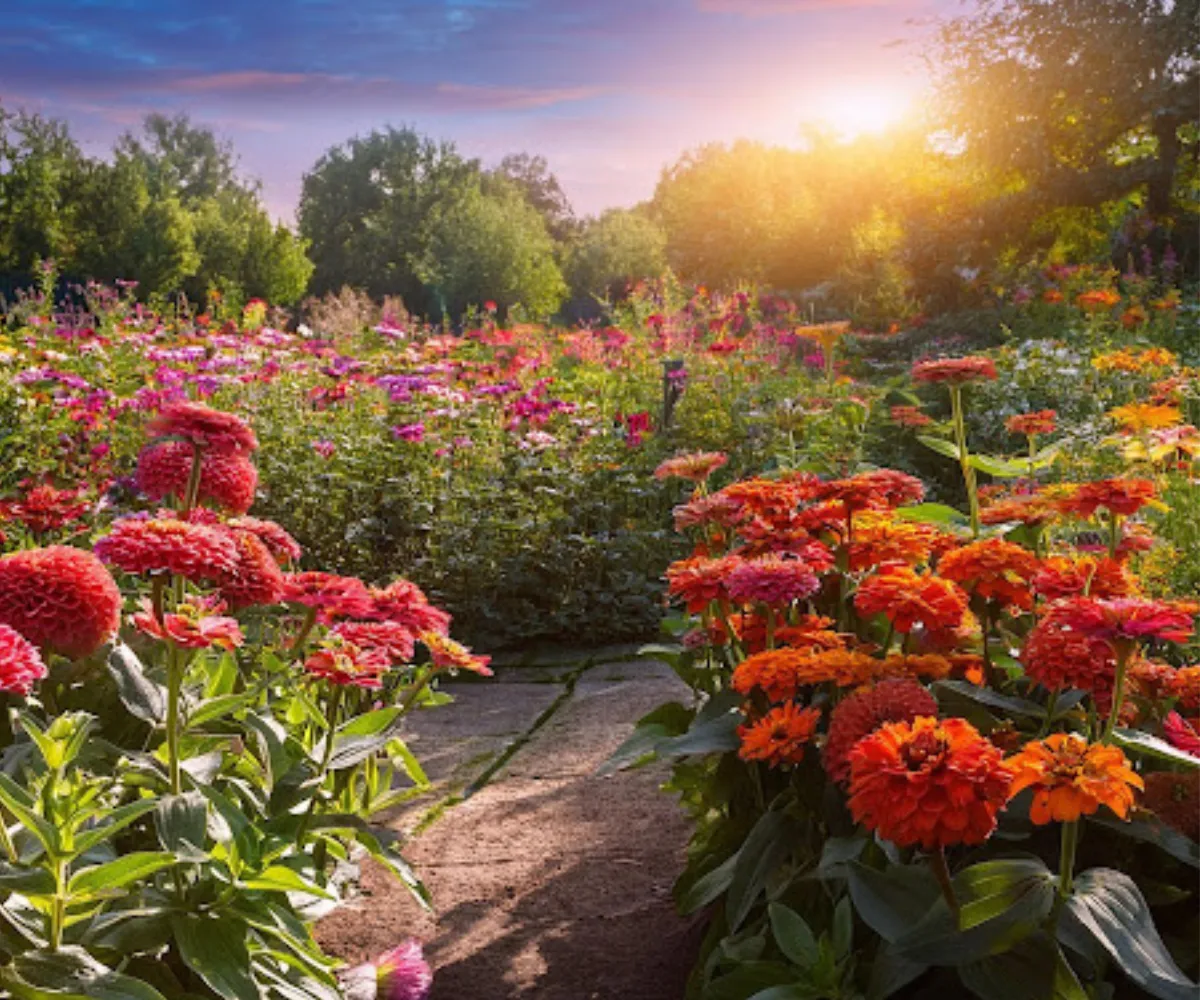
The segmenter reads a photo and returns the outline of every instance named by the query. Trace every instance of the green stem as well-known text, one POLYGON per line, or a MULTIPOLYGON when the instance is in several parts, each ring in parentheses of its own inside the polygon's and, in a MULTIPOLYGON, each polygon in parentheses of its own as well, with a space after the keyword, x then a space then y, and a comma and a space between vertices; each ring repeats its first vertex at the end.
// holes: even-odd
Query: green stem
POLYGON ((1103 732, 1101 742, 1107 744, 1112 742, 1112 737, 1118 720, 1124 697, 1125 682, 1128 663, 1131 658, 1132 649, 1127 643, 1119 642, 1116 647, 1116 666, 1114 687, 1110 712, 1103 732))
POLYGON ((975 471, 970 464, 970 457, 967 446, 965 419, 962 398, 962 387, 952 385, 950 389, 952 412, 952 420, 962 473, 968 497, 972 537, 978 538, 980 528, 979 507, 975 471))
POLYGON ((766 606, 766 648, 772 651, 775 647, 775 613, 773 607, 766 606))
POLYGON ((180 762, 181 715, 180 709, 183 669, 179 649, 175 643, 168 640, 168 701, 167 705, 166 728, 168 767, 172 794, 179 795, 182 791, 182 776, 180 762))
POLYGON ((991 688, 995 688, 995 675, 994 666, 990 649, 989 637, 992 621, 992 617, 986 605, 981 613, 982 654, 985 680, 986 685, 991 688))
POLYGON ((61 946, 65 923, 66 907, 66 879, 65 874, 66 864, 65 860, 57 859, 54 864, 55 893, 52 902, 51 918, 50 951, 58 951, 61 946))
POLYGON ((1038 735, 1038 739, 1044 738, 1049 732, 1053 721, 1059 698, 1059 689, 1054 689, 1050 694, 1050 699, 1046 709, 1046 716, 1038 735))
POLYGON ((888 656, 894 639, 895 631, 895 622, 889 619, 887 632, 883 644, 883 656, 888 656))
POLYGON ((297 831, 296 845, 300 849, 316 809, 319 793, 329 769, 332 757, 343 691, 342 686, 334 686, 327 705, 327 728, 322 760, 311 800, 297 831))
POLYGON ((18 855, 8 830, 6 816, 0 810, 0 841, 11 863, 16 863, 18 859, 18 855))
POLYGON ((316 608, 310 607, 305 610, 305 616, 299 631, 291 644, 290 651, 292 662, 300 659, 303 655, 305 644, 316 623, 318 612, 316 608))
POLYGON ((928 855, 929 865, 957 925, 960 909, 959 904, 955 894, 943 850, 940 847, 937 851, 928 855))
POLYGON ((1079 822, 1075 820, 1063 824, 1061 830, 1061 838, 1058 893, 1060 904, 1070 896, 1073 886, 1073 877, 1079 834, 1079 822))
POLYGON ((1109 557, 1115 559, 1117 555, 1121 534, 1121 519, 1116 513, 1110 511, 1110 528, 1108 546, 1109 557))
POLYGON ((198 445, 193 443, 192 461, 182 507, 182 515, 185 520, 196 505, 197 506, 200 489, 203 458, 203 449, 198 445))

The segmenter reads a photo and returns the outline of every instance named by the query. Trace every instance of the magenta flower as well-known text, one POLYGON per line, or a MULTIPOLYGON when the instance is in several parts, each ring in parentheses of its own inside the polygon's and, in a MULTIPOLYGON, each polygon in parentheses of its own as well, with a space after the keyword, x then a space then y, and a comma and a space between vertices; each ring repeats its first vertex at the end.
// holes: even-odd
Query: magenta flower
POLYGON ((397 426, 392 427, 392 434, 396 439, 415 443, 419 443, 424 439, 425 431, 424 423, 418 422, 410 424, 397 426))

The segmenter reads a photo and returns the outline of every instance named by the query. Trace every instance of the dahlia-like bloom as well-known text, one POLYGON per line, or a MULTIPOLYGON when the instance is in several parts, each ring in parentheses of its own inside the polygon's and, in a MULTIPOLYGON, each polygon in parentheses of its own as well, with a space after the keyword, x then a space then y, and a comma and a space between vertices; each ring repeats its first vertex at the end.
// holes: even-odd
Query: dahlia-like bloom
POLYGON ((282 599, 284 603, 301 605, 318 611, 318 620, 325 623, 344 618, 370 618, 374 607, 368 588, 357 578, 343 576, 317 571, 284 574, 282 599))
POLYGON ((1033 596, 1029 584, 1038 568, 1038 561, 1032 553, 1020 546, 994 538, 971 543, 942 556, 936 569, 940 575, 955 582, 974 595, 1005 606, 1029 610, 1033 605, 1033 596))
POLYGON ((1140 699, 1156 704, 1171 697, 1177 683, 1177 670, 1169 664, 1137 657, 1128 665, 1126 677, 1128 693, 1140 699))
POLYGON ((1032 580, 1033 589, 1039 596, 1052 601, 1063 598, 1085 595, 1103 599, 1137 595, 1140 590, 1137 580, 1120 562, 1106 557, 1098 559, 1090 556, 1074 556, 1054 555, 1043 560, 1032 580))
POLYGON ((1055 431, 1057 413, 1053 410, 1049 409, 1011 416, 1005 422, 1005 427, 1010 433, 1028 436, 1051 434, 1055 431))
POLYGON ((393 664, 406 663, 411 662, 415 648, 415 636, 407 627, 399 623, 390 621, 380 622, 341 622, 331 630, 347 642, 363 648, 378 649, 386 653, 393 664))
POLYGON ((1191 714, 1200 713, 1200 664, 1180 668, 1176 671, 1171 693, 1177 698, 1182 709, 1191 714))
POLYGON ((219 528, 185 521, 172 517, 150 519, 134 516, 115 521, 109 534, 97 541, 94 546, 95 554, 104 562, 136 575, 173 574, 197 581, 218 581, 233 570, 237 562, 237 546, 231 534, 219 528))
POLYGON ((283 596, 284 576, 278 564, 268 548, 257 535, 249 531, 230 528, 228 532, 235 542, 237 556, 233 568, 218 580, 220 598, 235 610, 253 606, 267 606, 279 603, 283 596))
POLYGON ((938 709, 937 702, 927 690, 911 679, 893 679, 882 681, 875 686, 852 693, 837 705, 832 712, 822 758, 824 767, 831 780, 843 785, 850 777, 850 753, 859 740, 869 735, 884 723, 902 721, 910 722, 920 716, 936 716, 938 709))
POLYGON ((1172 772, 1155 772, 1144 776, 1145 788, 1142 806, 1156 814, 1163 823, 1195 841, 1200 839, 1200 770, 1194 769, 1186 773, 1172 772))
POLYGON ((409 940, 380 956, 375 963, 377 991, 377 1000, 427 1000, 432 984, 433 975, 423 955, 420 943, 413 939, 409 940))
POLYGON ((1108 600, 1078 597, 1058 602, 1049 608, 1043 618, 1085 635, 1111 642, 1136 642, 1156 639, 1184 644, 1192 634, 1197 607, 1191 604, 1140 598, 1116 598, 1108 600))
POLYGON ((1143 781, 1130 767, 1125 755, 1119 748, 1104 744, 1091 744, 1075 733, 1055 733, 1045 739, 1027 743, 1019 753, 1004 763, 1013 776, 1010 797, 1027 788, 1035 789, 1029 817, 1034 824, 1042 825, 1052 822, 1072 822, 1084 815, 1092 815, 1104 804, 1120 818, 1125 819, 1134 803, 1134 789, 1143 789, 1143 781))
POLYGON ((893 508, 912 503, 919 503, 924 497, 925 490, 922 482, 914 476, 891 469, 877 469, 857 474, 850 479, 854 482, 869 484, 888 507, 893 508))
POLYGON ((378 689, 382 687, 382 676, 390 666, 390 660, 384 651, 377 649, 363 649, 331 633, 324 638, 304 662, 304 669, 311 675, 338 686, 350 685, 365 689, 378 689))
POLYGON ((1051 692, 1072 688, 1090 692, 1102 708, 1109 704, 1115 680, 1116 658, 1111 645, 1102 638, 1072 629, 1062 620, 1047 616, 1042 618, 1029 634, 1020 657, 1028 677, 1051 692))
POLYGON ((892 406, 889 411, 891 420, 902 427, 919 428, 927 426, 933 422, 932 418, 921 411, 918 406, 892 406))
POLYGON ((949 677, 954 670, 954 665, 948 657, 934 653, 922 653, 918 654, 895 654, 887 656, 883 661, 883 675, 895 677, 917 677, 928 680, 940 680, 949 677))
POLYGON ((1178 360, 1175 354, 1164 348, 1153 348, 1137 351, 1127 348, 1099 355, 1092 359, 1092 366, 1101 371, 1120 371, 1130 373, 1139 373, 1158 368, 1168 368, 1174 366, 1178 360))
POLYGON ((777 556, 767 556, 759 559, 741 561, 724 578, 725 588, 731 600, 743 604, 758 602, 773 607, 783 607, 812 595, 819 589, 820 583, 809 564, 802 560, 777 556))
POLYGON ((201 404, 189 403, 177 403, 165 407, 148 425, 147 430, 152 437, 177 437, 209 452, 232 453, 248 453, 257 449, 258 443, 253 431, 242 419, 232 414, 215 410, 201 404))
POLYGON ((802 501, 810 499, 813 487, 812 481, 789 479, 772 480, 759 478, 735 482, 723 488, 716 496, 721 496, 737 504, 743 517, 755 515, 770 519, 790 515, 802 501))
POLYGON ((795 666, 805 657, 805 651, 786 648, 784 649, 766 650, 750 655, 735 668, 731 680, 732 687, 740 693, 748 695, 756 689, 761 690, 771 702, 782 702, 793 698, 800 684, 795 666))
POLYGON ((735 690, 747 694, 756 688, 762 690, 770 701, 782 701, 792 698, 800 686, 831 682, 840 687, 857 687, 880 677, 884 671, 883 661, 857 651, 842 649, 806 649, 780 648, 748 656, 735 670, 731 682, 735 690))
POLYGON ((1127 516, 1135 513, 1156 497, 1156 488, 1151 480, 1114 478, 1082 484, 1058 501, 1059 509, 1065 513, 1082 518, 1091 518, 1102 507, 1115 515, 1127 516))
POLYGON ((83 550, 62 546, 18 551, 0 558, 0 623, 11 627, 36 646, 75 659, 87 657, 113 636, 119 628, 122 601, 119 589, 109 572, 95 556, 83 550))
POLYGON ((995 829, 997 814, 1007 801, 1011 778, 1004 766, 1001 752, 964 719, 953 718, 942 721, 923 715, 911 721, 887 723, 858 742, 850 752, 850 781, 848 805, 855 820, 900 847, 917 846, 930 851, 959 844, 983 844, 995 829))
POLYGON ((816 615, 802 615, 796 623, 784 625, 776 628, 775 637, 777 643, 797 649, 814 651, 845 648, 845 639, 830 627, 834 625, 833 619, 816 615))
POLYGON ((781 764, 797 763, 802 760, 807 746, 814 736, 822 714, 818 708, 801 708, 792 701, 773 708, 755 722, 738 727, 740 742, 739 755, 743 760, 767 762, 771 768, 781 764))
POLYGON ((57 530, 82 519, 89 509, 88 501, 82 498, 82 489, 58 489, 47 483, 31 487, 17 499, 0 504, 0 517, 21 522, 32 532, 38 535, 57 530))
POLYGON ((655 479, 680 478, 696 483, 705 482, 712 473, 726 464, 729 456, 722 452, 702 452, 680 455, 665 460, 654 470, 655 479))
POLYGON ((449 633, 451 615, 430 603, 424 592, 415 584, 405 578, 398 578, 385 588, 373 588, 369 591, 372 602, 372 611, 368 617, 374 621, 392 622, 403 626, 415 635, 431 631, 445 636, 449 633))
POLYGON ((849 564, 851 570, 862 571, 888 563, 900 562, 914 566, 927 562, 939 540, 939 530, 931 525, 913 521, 898 520, 888 512, 863 511, 856 520, 853 540, 850 547, 849 564))
POLYGON ((423 632, 417 638, 428 649, 434 667, 438 669, 464 670, 488 677, 494 675, 489 665, 492 658, 488 656, 474 654, 466 647, 454 640, 438 632, 423 632))
POLYGON ((1173 711, 1166 716, 1163 723, 1163 736, 1171 746, 1192 756, 1200 759, 1200 736, 1195 727, 1178 713, 1173 711))
POLYGON ((686 503, 675 507, 673 511, 674 526, 677 531, 682 532, 689 528, 702 527, 711 525, 723 528, 734 527, 743 516, 742 504, 721 492, 700 496, 694 496, 686 503))
POLYGON ((0 691, 25 696, 29 694, 36 682, 46 678, 48 671, 37 649, 17 631, 7 625, 0 625, 0 691))
POLYGON ((982 356, 968 356, 957 358, 949 358, 919 362, 912 369, 913 381, 954 385, 963 385, 972 381, 993 380, 998 376, 993 360, 982 356))
POLYGON ((302 555, 302 549, 298 542, 282 527, 274 521, 247 516, 231 518, 226 524, 231 529, 248 532, 254 535, 263 543, 274 558, 281 564, 298 562, 302 555))
POLYGON ((932 631, 943 632, 955 629, 961 624, 967 607, 967 597, 953 582, 928 573, 918 574, 908 565, 894 564, 882 568, 860 584, 854 599, 855 610, 865 616, 883 613, 898 632, 909 633, 919 624, 932 631))
POLYGON ((161 641, 168 640, 183 648, 198 649, 214 646, 228 651, 240 647, 244 640, 239 624, 235 619, 220 614, 224 604, 207 604, 201 601, 189 602, 178 606, 174 612, 164 613, 161 622, 156 615, 152 603, 145 599, 141 603, 142 610, 132 616, 134 627, 143 633, 161 641))
POLYGON ((924 494, 924 487, 917 478, 893 470, 881 469, 823 483, 816 488, 816 499, 826 502, 836 503, 842 512, 841 519, 845 520, 859 511, 893 508, 907 503, 920 501, 924 494))
MULTIPOLYGON (((200 502, 209 502, 231 513, 244 514, 254 502, 258 478, 257 470, 243 452, 203 452, 198 498, 200 502)), ((137 488, 150 499, 162 500, 170 496, 183 499, 187 489, 193 460, 193 446, 185 441, 162 441, 146 446, 139 455, 136 476, 137 488)))
POLYGON ((737 557, 728 556, 715 559, 696 557, 674 562, 667 568, 668 593, 683 600, 689 613, 698 613, 714 601, 727 600, 729 596, 726 582, 729 575, 743 561, 737 557))
POLYGON ((1044 524, 1057 514, 1057 509, 1047 498, 1037 495, 1012 497, 996 500, 983 506, 980 512, 980 522, 985 525, 993 525, 1018 522, 1030 527, 1036 527, 1044 524))
POLYGON ((1121 406, 1109 411, 1108 415, 1121 426, 1124 431, 1136 433, 1173 427, 1182 422, 1182 413, 1177 406, 1148 403, 1134 403, 1121 406))

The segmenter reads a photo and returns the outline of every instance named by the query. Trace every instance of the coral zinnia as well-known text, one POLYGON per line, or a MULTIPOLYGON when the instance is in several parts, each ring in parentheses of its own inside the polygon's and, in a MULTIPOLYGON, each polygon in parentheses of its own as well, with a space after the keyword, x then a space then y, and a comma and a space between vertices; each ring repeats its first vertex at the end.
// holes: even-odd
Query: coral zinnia
POLYGON ((915 428, 919 428, 927 426, 933 422, 931 418, 915 406, 900 405, 891 407, 889 413, 892 421, 901 426, 915 428))
POLYGON ((997 814, 1007 800, 1011 778, 1003 763, 1001 752, 964 719, 953 718, 942 721, 924 715, 913 720, 888 723, 858 742, 850 753, 851 772, 848 805, 856 821, 901 847, 919 845, 928 851, 958 844, 980 844, 995 830, 997 814))
POLYGON ((957 357, 919 362, 912 368, 912 379, 917 382, 942 383, 953 385, 961 385, 974 381, 991 380, 997 378, 997 372, 993 361, 989 358, 980 356, 957 357))
POLYGON ((36 682, 47 676, 47 669, 37 649, 22 635, 7 625, 0 625, 0 691, 17 694, 23 696, 28 695, 36 682))
POLYGON ((94 546, 95 554, 104 562, 118 567, 127 573, 143 575, 160 574, 175 574, 191 580, 218 580, 233 570, 237 560, 237 549, 231 534, 219 528, 188 522, 172 517, 150 519, 134 516, 115 521, 108 535, 98 540, 94 546))
POLYGON ((726 464, 729 458, 722 452, 703 452, 675 456, 664 461, 655 469, 654 475, 656 479, 681 478, 696 483, 704 482, 714 472, 726 464))
POLYGON ((772 709, 752 724, 738 727, 740 742, 739 756, 744 760, 766 762, 772 767, 780 764, 797 763, 803 758, 807 744, 811 741, 821 716, 820 710, 816 708, 801 708, 792 701, 772 709))
POLYGON ((987 504, 980 510, 980 520, 983 525, 995 525, 1016 522, 1033 527, 1039 526, 1050 520, 1057 512, 1055 506, 1044 497, 1036 495, 999 499, 987 504))
POLYGON ((414 939, 410 939, 380 956, 375 963, 377 994, 378 1000, 427 1000, 432 984, 432 972, 424 958, 420 944, 414 939))
POLYGON ((725 576, 724 583, 730 598, 739 603, 759 602, 772 607, 783 607, 811 595, 819 589, 820 583, 811 566, 805 561, 777 556, 768 556, 760 559, 743 560, 725 576))
POLYGON ((850 778, 849 754, 858 741, 886 722, 911 721, 919 716, 935 716, 938 709, 936 699, 918 683, 909 679, 884 680, 874 687, 855 692, 839 703, 832 713, 822 759, 826 772, 834 782, 844 783, 850 778))
POLYGON ((1186 642, 1192 633, 1196 608, 1191 604, 1139 598, 1117 598, 1106 600, 1078 597, 1059 601, 1046 612, 1045 619, 1086 635, 1112 642, 1125 643, 1156 639, 1179 643, 1186 642))
POLYGON ((667 568, 668 592, 682 599, 688 611, 694 613, 701 611, 711 602, 728 599, 726 580, 731 571, 742 562, 738 557, 724 557, 716 559, 695 557, 674 562, 667 568))
MULTIPOLYGON (((254 466, 244 454, 239 452, 206 452, 202 459, 198 501, 207 501, 231 513, 244 514, 254 503, 258 474, 254 466)), ((139 455, 136 476, 137 488, 150 499, 162 500, 170 496, 182 498, 187 490, 193 459, 193 448, 189 443, 181 441, 164 441, 148 445, 139 455)))
POLYGON ((423 591, 415 584, 405 578, 397 578, 384 589, 373 588, 369 591, 372 602, 372 611, 368 617, 372 620, 397 623, 407 628, 416 636, 424 632, 434 632, 444 635, 448 635, 451 619, 450 614, 431 604, 423 591))
POLYGON ((487 677, 494 675, 489 666, 491 657, 472 653, 469 649, 456 641, 438 632, 423 632, 417 638, 428 649, 433 665, 438 669, 465 670, 487 677))
POLYGON ((1099 559, 1084 555, 1080 556, 1051 556, 1044 559, 1032 580, 1033 589, 1041 596, 1049 600, 1085 595, 1103 599, 1131 596, 1140 592, 1137 581, 1120 562, 1106 557, 1099 559))
POLYGON ((937 565, 938 574, 955 582, 974 595, 1005 606, 1029 610, 1033 604, 1033 597, 1029 584, 1038 568, 1038 561, 1032 553, 1020 546, 994 538, 971 543, 942 556, 937 565))
POLYGON ((1014 777, 1010 797, 1029 787, 1035 789, 1029 817, 1034 824, 1043 825, 1052 821, 1073 822, 1083 815, 1093 815, 1101 805, 1106 805, 1120 818, 1125 819, 1134 801, 1133 789, 1143 789, 1143 781, 1130 767, 1120 748, 1104 744, 1091 744, 1075 733, 1056 733, 1043 740, 1030 742, 1005 764, 1014 777))
POLYGON ((1176 671, 1174 681, 1172 685, 1172 695, 1178 698, 1181 706, 1184 710, 1193 713, 1200 712, 1200 664, 1180 668, 1176 671))
POLYGON ((61 528, 83 518, 89 507, 87 500, 82 498, 82 489, 58 489, 47 483, 31 487, 18 499, 0 504, 0 511, 6 517, 20 521, 33 533, 39 535, 61 528))
POLYGON ((219 614, 220 607, 210 607, 198 602, 179 605, 174 612, 164 613, 160 622, 149 600, 143 600, 141 611, 133 615, 132 620, 135 628, 147 635, 160 640, 169 640, 181 647, 191 649, 200 649, 212 646, 227 650, 239 647, 243 644, 243 635, 237 620, 219 614))
POLYGON ((365 689, 377 689, 382 687, 381 675, 386 672, 390 664, 387 654, 380 649, 363 649, 334 635, 326 637, 305 661, 304 668, 309 674, 339 686, 351 685, 365 689))
POLYGON ((1195 841, 1200 839, 1200 770, 1193 770, 1185 774, 1173 772, 1155 772, 1145 776, 1145 791, 1142 806, 1156 814, 1163 823, 1195 841))
POLYGON ((96 557, 82 550, 60 545, 16 552, 0 558, 0 622, 14 629, 36 646, 76 659, 88 656, 116 633, 120 625, 121 595, 111 575, 96 557))
POLYGON ((1153 481, 1141 479, 1125 479, 1115 478, 1081 484, 1058 502, 1059 509, 1066 513, 1083 518, 1091 517, 1102 507, 1114 515, 1126 516, 1134 514, 1155 497, 1156 491, 1153 481))
POLYGON ((358 578, 342 576, 318 571, 284 574, 282 600, 286 603, 302 605, 318 611, 318 619, 326 624, 341 618, 369 618, 374 606, 368 589, 358 578))
POLYGON ((411 661, 415 647, 415 636, 404 625, 391 621, 379 622, 341 622, 332 631, 346 641, 360 647, 379 649, 387 653, 392 663, 406 663, 411 661))
POLYGON ((919 574, 906 565, 892 565, 884 567, 861 583, 854 599, 855 610, 866 616, 883 613, 899 633, 910 633, 919 622, 931 631, 943 632, 955 629, 961 625, 967 606, 967 597, 953 582, 927 573, 919 574))
POLYGON ((1194 727, 1177 712, 1170 712, 1163 721, 1163 735, 1170 745, 1200 760, 1200 736, 1194 727))
POLYGON ((152 437, 179 437, 195 446, 210 452, 233 453, 249 453, 259 446, 253 431, 240 417, 195 403, 178 403, 165 407, 148 425, 147 429, 152 437))
POLYGON ((1010 433, 1030 436, 1050 434, 1056 430, 1056 411, 1049 409, 1011 416, 1005 422, 1005 427, 1010 433))
POLYGON ((231 519, 226 523, 229 528, 253 534, 263 543, 274 558, 282 564, 298 562, 302 555, 302 549, 298 542, 281 526, 273 521, 246 516, 231 519))
POLYGON ((853 540, 850 547, 849 564, 851 570, 860 571, 891 562, 900 562, 916 565, 926 562, 930 557, 941 533, 934 526, 918 522, 898 520, 889 512, 863 511, 856 520, 853 540))
POLYGON ((278 603, 282 599, 284 578, 278 564, 267 547, 255 533, 231 528, 228 534, 234 539, 237 555, 234 566, 218 580, 220 597, 232 608, 237 609, 253 606, 266 606, 278 603))

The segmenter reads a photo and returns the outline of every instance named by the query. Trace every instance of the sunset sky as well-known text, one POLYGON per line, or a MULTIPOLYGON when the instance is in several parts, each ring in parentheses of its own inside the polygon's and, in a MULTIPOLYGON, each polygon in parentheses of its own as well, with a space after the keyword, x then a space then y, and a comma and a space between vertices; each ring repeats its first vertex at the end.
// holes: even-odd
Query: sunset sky
POLYGON ((410 124, 490 163, 511 150, 543 153, 582 214, 649 197, 662 167, 698 143, 742 136, 784 143, 795 141, 801 121, 833 117, 853 131, 893 118, 918 99, 925 81, 913 46, 893 43, 922 38, 928 18, 961 9, 954 0, 116 0, 3 0, 0 4, 0 102, 67 119, 88 153, 104 154, 115 137, 150 111, 187 112, 234 143, 246 173, 261 179, 269 208, 281 218, 293 217, 303 174, 329 145, 385 124, 410 124))

